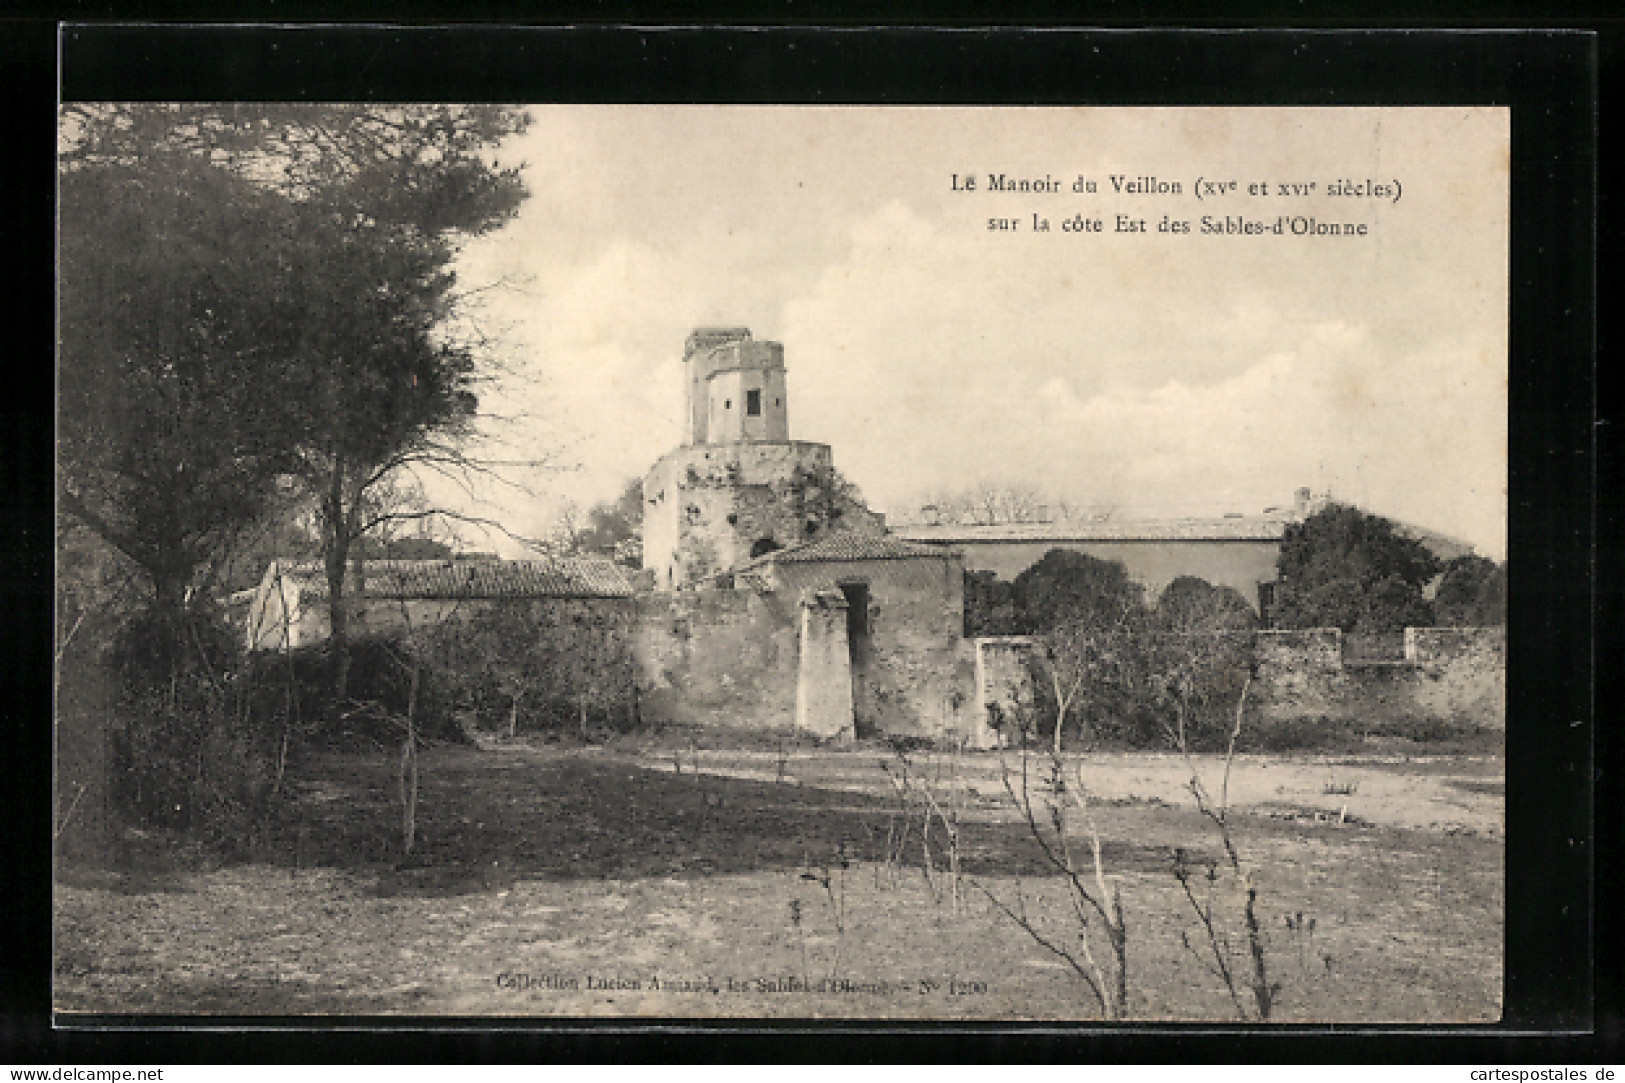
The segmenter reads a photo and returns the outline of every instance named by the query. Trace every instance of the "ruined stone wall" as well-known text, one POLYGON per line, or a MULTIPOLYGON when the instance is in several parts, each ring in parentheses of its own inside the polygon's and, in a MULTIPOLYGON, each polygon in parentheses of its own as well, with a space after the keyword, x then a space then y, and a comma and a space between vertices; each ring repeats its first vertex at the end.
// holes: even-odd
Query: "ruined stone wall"
POLYGON ((852 662, 848 637, 848 603, 838 590, 811 592, 800 599, 800 642, 796 710, 796 729, 827 739, 849 739, 855 736, 852 662))
POLYGON ((775 564, 775 584, 780 594, 798 598, 802 591, 836 589, 843 583, 864 583, 869 589, 868 643, 860 646, 853 676, 855 708, 859 736, 882 734, 949 740, 974 734, 976 725, 973 701, 974 659, 962 646, 963 575, 956 557, 775 564))
MULTIPOLYGON (((566 645, 577 635, 598 636, 598 630, 609 629, 624 637, 632 628, 633 602, 628 598, 559 597, 477 598, 389 598, 367 597, 352 602, 352 635, 383 634, 435 628, 450 621, 471 620, 496 611, 522 614, 539 636, 549 636, 566 645)), ((324 599, 298 608, 293 647, 323 642, 330 635, 329 610, 324 599)), ((262 627, 259 645, 265 649, 281 648, 281 630, 262 627)))
POLYGON ((357 631, 364 633, 379 633, 426 629, 454 619, 471 618, 499 607, 506 607, 516 612, 530 612, 532 602, 547 600, 515 599, 506 602, 490 599, 407 599, 365 598, 352 613, 352 624, 357 631))
POLYGON ((673 589, 692 585, 749 561, 756 543, 767 541, 780 549, 840 531, 880 534, 884 529, 883 519, 860 505, 840 497, 829 484, 834 471, 829 445, 803 442, 684 447, 666 455, 653 468, 644 483, 644 567, 655 572, 657 589, 673 589))
POLYGON ((636 624, 632 632, 642 718, 647 722, 788 730, 795 724, 799 654, 797 599, 745 589, 645 594, 638 597, 636 624))
POLYGON ((431 641, 442 658, 478 672, 491 663, 523 661, 528 676, 525 700, 527 712, 549 716, 554 724, 581 720, 584 709, 594 719, 624 726, 636 723, 638 709, 631 641, 637 613, 633 598, 555 598, 450 600, 412 600, 406 604, 414 628, 422 629, 438 616, 440 632, 431 641), (464 625, 472 627, 492 616, 503 618, 485 630, 496 632, 471 641, 464 637, 464 625))
POLYGON ((1032 671, 1037 648, 1034 639, 1026 636, 979 637, 971 641, 974 650, 975 686, 973 713, 975 724, 970 743, 977 748, 997 747, 1003 740, 1001 731, 1031 717, 1037 706, 1032 671))

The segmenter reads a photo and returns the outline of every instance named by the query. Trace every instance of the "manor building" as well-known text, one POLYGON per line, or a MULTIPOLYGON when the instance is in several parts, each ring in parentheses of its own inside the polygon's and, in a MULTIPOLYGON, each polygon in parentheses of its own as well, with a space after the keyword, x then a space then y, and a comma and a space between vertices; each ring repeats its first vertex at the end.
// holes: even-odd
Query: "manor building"
POLYGON ((829 445, 791 439, 783 345, 754 339, 746 327, 707 327, 691 333, 684 352, 685 428, 683 443, 656 462, 644 481, 643 567, 653 586, 642 628, 638 651, 647 708, 680 721, 786 724, 827 736, 885 732, 937 736, 972 726, 963 622, 963 571, 957 550, 897 539, 836 472, 829 445))
POLYGON ((885 521, 851 496, 839 482, 829 445, 790 439, 785 365, 782 344, 753 339, 747 328, 699 328, 689 337, 684 355, 686 428, 683 444, 657 461, 644 481, 643 560, 658 589, 693 587, 772 551, 838 533, 883 536, 885 521))
MULTIPOLYGON (((498 607, 523 610, 538 640, 596 684, 626 689, 625 716, 661 723, 806 731, 827 738, 879 735, 927 738, 988 748, 1000 739, 989 725, 994 703, 1019 702, 1027 682, 1024 642, 963 638, 966 567, 1012 578, 1057 546, 1120 562, 1154 596, 1175 577, 1192 574, 1237 589, 1268 618, 1275 563, 1286 526, 1313 512, 1306 490, 1295 507, 1252 518, 1074 523, 927 523, 893 531, 838 474, 829 445, 792 439, 783 345, 755 339, 744 327, 701 327, 688 336, 683 359, 683 442, 654 463, 643 483, 643 569, 640 574, 602 560, 373 562, 354 580, 357 632, 455 621, 498 607), (614 674, 593 670, 613 658, 614 674)), ((325 639, 325 580, 316 566, 273 564, 248 607, 249 647, 288 650, 325 639)))

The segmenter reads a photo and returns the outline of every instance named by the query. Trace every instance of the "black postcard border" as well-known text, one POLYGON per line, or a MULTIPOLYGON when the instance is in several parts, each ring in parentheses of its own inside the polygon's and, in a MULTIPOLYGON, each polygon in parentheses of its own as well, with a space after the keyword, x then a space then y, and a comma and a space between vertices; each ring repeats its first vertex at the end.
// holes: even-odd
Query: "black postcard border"
MULTIPOLYGON (((1513 125, 1509 524, 1512 576, 1509 637, 1506 1019, 1498 1028, 1306 1028, 1092 1028, 873 1024, 629 1023, 400 1020, 76 1019, 72 1030, 48 1029, 49 835, 39 815, 6 839, 6 866, 38 875, 9 935, 0 1008, 5 1034, 59 1060, 430 1060, 460 1057, 779 1060, 1236 1059, 1481 1060, 1493 1050, 1543 1058, 1619 1037, 1616 998, 1593 1015, 1593 993, 1617 992, 1618 954, 1595 938, 1592 897, 1618 899, 1617 864, 1594 861, 1593 782, 1600 763, 1617 764, 1617 737, 1593 730, 1594 712, 1595 640, 1597 472, 1596 276, 1599 38, 1578 31, 1162 30, 816 27, 219 26, 92 23, 53 31, 62 100, 469 100, 515 102, 1104 105, 1510 105, 1513 125)), ((30 362, 23 382, 40 385, 4 406, 6 534, 3 675, 10 747, 4 780, 26 809, 49 809, 49 706, 52 381, 30 362)), ((51 313, 49 216, 55 119, 32 100, 14 115, 18 213, 1 227, 24 241, 34 282, 16 295, 24 317, 51 313)), ((36 45, 4 71, 38 91, 36 45)), ((38 341, 50 355, 49 319, 38 341)))

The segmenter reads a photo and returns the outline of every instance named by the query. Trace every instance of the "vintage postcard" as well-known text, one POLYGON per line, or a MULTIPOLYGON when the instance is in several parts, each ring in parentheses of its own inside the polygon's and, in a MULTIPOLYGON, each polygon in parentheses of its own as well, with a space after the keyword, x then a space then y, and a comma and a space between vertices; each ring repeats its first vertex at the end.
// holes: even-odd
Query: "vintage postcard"
POLYGON ((1085 108, 84 104, 63 107, 54 998, 60 1020, 100 1014, 1061 1022, 1496 1023, 1503 1013, 1510 110, 1499 107, 1085 108))

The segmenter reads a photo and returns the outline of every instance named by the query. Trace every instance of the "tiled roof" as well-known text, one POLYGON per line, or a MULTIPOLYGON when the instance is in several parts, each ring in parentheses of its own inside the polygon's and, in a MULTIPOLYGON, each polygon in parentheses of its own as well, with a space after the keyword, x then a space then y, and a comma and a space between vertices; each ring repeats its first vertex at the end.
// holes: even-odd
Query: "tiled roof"
MULTIPOLYGON (((1243 517, 982 524, 940 524, 897 526, 892 532, 899 538, 938 544, 973 544, 1041 542, 1232 541, 1280 542, 1288 525, 1299 520, 1292 517, 1250 516, 1243 517)), ((1422 543, 1437 556, 1447 560, 1474 550, 1469 543, 1411 524, 1391 520, 1400 534, 1422 543)))
MULTIPOLYGON (((383 560, 364 563, 365 591, 369 597, 408 598, 528 598, 551 597, 631 597, 634 588, 629 570, 606 560, 587 558, 558 558, 547 560, 383 560)), ((326 597, 327 586, 319 564, 284 566, 282 574, 301 581, 301 597, 306 599, 326 597)))
POLYGON ((1280 541, 1289 519, 1249 516, 1238 518, 1212 518, 1080 521, 981 525, 948 524, 901 526, 893 531, 900 537, 920 542, 960 544, 998 542, 1168 541, 1172 540, 1231 541, 1280 541))
POLYGON ((891 535, 873 536, 850 534, 838 534, 821 540, 771 552, 751 562, 746 567, 758 567, 767 563, 812 563, 912 559, 939 559, 956 554, 940 545, 921 544, 891 535))
POLYGON ((1395 522, 1396 530, 1403 536, 1422 544, 1439 559, 1447 561, 1476 552, 1472 544, 1438 532, 1406 523, 1395 522))

